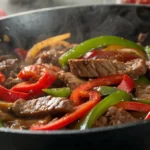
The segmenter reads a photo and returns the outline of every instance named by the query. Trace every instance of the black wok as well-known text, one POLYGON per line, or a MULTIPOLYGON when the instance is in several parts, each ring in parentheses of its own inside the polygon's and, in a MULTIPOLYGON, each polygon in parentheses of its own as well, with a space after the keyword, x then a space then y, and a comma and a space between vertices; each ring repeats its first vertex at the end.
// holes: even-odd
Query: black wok
MULTIPOLYGON (((2 38, 5 33, 11 37, 11 43, 7 44, 2 42, 0 44, 0 54, 9 53, 13 53, 13 49, 17 47, 21 47, 28 49, 35 43, 51 36, 57 35, 62 33, 71 32, 73 37, 70 40, 73 42, 80 42, 89 38, 102 35, 115 35, 124 37, 134 41, 136 41, 137 37, 140 32, 150 32, 150 7, 142 6, 133 6, 129 5, 121 6, 112 5, 106 6, 97 5, 95 6, 65 7, 61 8, 45 9, 25 13, 9 17, 0 21, 0 37, 2 38)), ((18 131, 14 130, 4 129, 0 129, 0 150, 48 150, 52 149, 56 150, 60 149, 71 150, 79 149, 78 150, 88 149, 92 150, 97 149, 106 150, 104 149, 119 150, 150 150, 150 122, 140 122, 132 124, 128 124, 119 126, 95 129, 91 129, 83 131, 65 131, 43 132, 18 131)), ((149 42, 150 45, 150 39, 149 42)))

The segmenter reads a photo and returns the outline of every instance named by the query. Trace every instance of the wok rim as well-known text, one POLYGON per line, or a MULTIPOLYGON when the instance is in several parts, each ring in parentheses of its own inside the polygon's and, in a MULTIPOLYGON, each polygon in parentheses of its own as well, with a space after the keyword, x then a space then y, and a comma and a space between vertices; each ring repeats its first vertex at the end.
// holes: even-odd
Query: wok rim
POLYGON ((20 16, 31 14, 43 12, 47 11, 58 10, 62 9, 77 8, 83 7, 98 6, 107 6, 105 7, 109 6, 107 7, 111 6, 115 6, 122 7, 126 6, 131 7, 146 7, 150 8, 150 5, 142 4, 86 4, 84 5, 70 5, 64 6, 48 7, 39 9, 27 11, 22 12, 13 14, 6 16, 5 16, 1 18, 0 17, 0 21, 8 19, 13 18, 20 16))
MULTIPOLYGON (((131 129, 135 127, 139 127, 146 125, 150 125, 150 121, 149 120, 147 121, 140 121, 133 123, 128 123, 120 125, 110 126, 106 127, 94 128, 83 130, 64 130, 46 131, 38 131, 24 130, 20 130, 5 128, 0 128, 0 135, 1 133, 18 134, 35 135, 46 135, 44 136, 53 135, 69 135, 86 134, 92 133, 105 132, 117 130, 123 130, 128 128, 131 129)), ((10 15, 2 18, 0 20, 0 24, 1 22, 1 21, 17 17, 31 14, 43 12, 48 11, 64 9, 75 8, 89 7, 94 6, 103 6, 107 7, 112 6, 124 7, 122 6, 135 7, 145 7, 150 8, 150 5, 131 4, 87 4, 89 5, 85 4, 87 5, 69 5, 65 6, 51 7, 39 9, 27 11, 10 15)))

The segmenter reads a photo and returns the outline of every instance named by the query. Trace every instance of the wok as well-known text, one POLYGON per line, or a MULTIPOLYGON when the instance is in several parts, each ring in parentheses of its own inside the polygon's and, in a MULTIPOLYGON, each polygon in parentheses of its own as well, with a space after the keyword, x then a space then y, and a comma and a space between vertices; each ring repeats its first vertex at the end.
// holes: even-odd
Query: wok
MULTIPOLYGON (((0 45, 0 54, 13 53, 13 49, 17 47, 21 47, 27 49, 31 48, 33 44, 46 38, 56 35, 68 32, 72 32, 71 42, 80 42, 89 38, 102 35, 115 35, 124 37, 131 40, 136 41, 137 37, 140 32, 150 32, 150 7, 146 6, 118 5, 94 5, 90 6, 76 6, 72 7, 50 8, 28 12, 22 14, 11 16, 7 18, 0 21, 0 37, 6 34, 10 36, 11 40, 9 44, 1 42, 0 45)), ((72 150, 78 149, 79 150, 88 149, 92 150, 96 149, 100 149, 104 150, 106 149, 125 150, 150 150, 150 121, 144 121, 142 122, 122 125, 120 126, 113 126, 104 128, 90 129, 83 131, 62 131, 64 130, 49 132, 41 132, 21 131, 6 129, 0 129, 0 150, 50 150, 52 149, 57 150, 59 149, 72 150)), ((150 40, 144 44, 150 44, 150 40)))

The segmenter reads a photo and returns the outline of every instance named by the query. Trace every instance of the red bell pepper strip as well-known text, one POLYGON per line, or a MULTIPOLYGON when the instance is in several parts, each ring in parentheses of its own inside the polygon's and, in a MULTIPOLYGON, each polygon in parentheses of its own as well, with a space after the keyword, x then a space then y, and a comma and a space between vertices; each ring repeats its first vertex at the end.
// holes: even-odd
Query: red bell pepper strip
POLYGON ((18 78, 21 78, 23 80, 32 80, 30 79, 34 80, 38 80, 42 75, 43 77, 43 74, 47 71, 51 70, 49 66, 50 65, 42 64, 34 64, 36 65, 32 65, 24 67, 19 73, 18 76, 18 78))
POLYGON ((27 55, 28 51, 20 48, 16 48, 15 51, 15 52, 21 60, 25 60, 25 59, 27 55))
POLYGON ((29 98, 29 94, 20 92, 12 91, 7 89, 0 85, 0 99, 5 101, 8 102, 14 102, 19 99, 21 98, 25 100, 28 100, 29 98))
POLYGON ((89 93, 90 100, 77 107, 75 107, 73 112, 67 114, 61 118, 53 122, 50 122, 49 124, 38 126, 40 125, 33 125, 30 130, 57 130, 62 128, 78 119, 84 117, 95 105, 99 102, 101 98, 99 93, 95 91, 91 91, 87 93, 89 93))
POLYGON ((118 87, 119 89, 124 91, 128 93, 132 91, 135 85, 134 80, 133 79, 126 75, 125 76, 124 74, 123 79, 118 87))
POLYGON ((48 72, 45 72, 43 76, 35 83, 31 82, 32 81, 28 81, 21 83, 20 83, 12 87, 11 90, 14 91, 29 93, 31 97, 32 96, 37 96, 42 94, 43 93, 42 89, 48 88, 55 80, 56 79, 56 75, 52 72, 50 71, 46 71, 48 72))
POLYGON ((74 105, 76 106, 81 104, 82 102, 80 94, 80 91, 87 91, 93 89, 95 87, 100 86, 104 86, 118 84, 122 81, 124 75, 111 75, 113 76, 108 76, 95 79, 91 81, 89 81, 81 85, 75 89, 72 93, 70 97, 70 100, 74 101, 74 105))
POLYGON ((126 110, 136 111, 141 112, 149 112, 150 110, 150 105, 142 103, 137 102, 133 102, 129 101, 131 102, 120 102, 120 103, 116 105, 116 107, 125 109, 126 110))
POLYGON ((150 110, 144 119, 145 120, 150 120, 150 110))
POLYGON ((0 72, 0 83, 1 85, 4 81, 5 83, 6 78, 5 75, 0 72))

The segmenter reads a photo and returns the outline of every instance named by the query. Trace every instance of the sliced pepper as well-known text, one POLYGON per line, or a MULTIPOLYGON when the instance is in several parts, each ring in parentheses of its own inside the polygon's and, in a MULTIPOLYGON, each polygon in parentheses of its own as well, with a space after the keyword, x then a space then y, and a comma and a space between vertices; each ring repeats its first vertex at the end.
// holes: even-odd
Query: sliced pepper
POLYGON ((128 93, 132 91, 134 87, 135 86, 134 81, 133 79, 126 75, 125 76, 124 74, 123 79, 118 87, 120 89, 127 92, 128 93))
POLYGON ((131 96, 127 93, 123 91, 119 90, 121 91, 118 91, 108 96, 98 103, 79 123, 78 125, 77 123, 77 128, 78 126, 80 130, 86 129, 87 128, 91 128, 95 121, 102 115, 106 112, 108 108, 117 104, 121 101, 126 101, 131 100, 131 96))
POLYGON ((97 48, 100 47, 102 47, 112 45, 118 45, 125 46, 127 48, 132 48, 137 50, 137 52, 140 52, 141 56, 142 54, 144 58, 147 58, 144 48, 142 46, 138 45, 137 44, 133 42, 119 37, 113 36, 102 36, 94 38, 93 38, 86 41, 77 46, 72 49, 71 49, 65 53, 59 58, 59 62, 62 67, 66 66, 68 64, 68 60, 71 59, 79 58, 80 57, 87 53, 87 52, 97 48))
POLYGON ((150 120, 150 110, 144 119, 145 120, 150 120))
POLYGON ((145 85, 150 84, 150 81, 144 76, 139 77, 137 80, 135 80, 136 85, 145 85))
POLYGON ((71 93, 71 92, 70 88, 66 87, 62 88, 57 88, 47 89, 43 89, 44 92, 52 96, 57 97, 69 97, 71 93))
POLYGON ((136 98, 132 98, 132 101, 143 103, 148 104, 150 104, 150 99, 144 99, 136 98))
POLYGON ((1 73, 0 71, 0 83, 1 85, 4 81, 5 83, 6 77, 3 73, 1 73))
POLYGON ((111 94, 119 90, 115 87, 105 86, 101 86, 99 87, 95 87, 94 90, 98 91, 98 93, 99 91, 102 96, 106 96, 111 94))
POLYGON ((49 124, 38 126, 40 125, 33 125, 30 130, 57 130, 62 128, 78 119, 86 115, 100 100, 100 94, 98 92, 94 91, 90 91, 89 94, 90 100, 75 108, 74 111, 68 114, 67 114, 61 118, 55 121, 51 122, 49 124))
POLYGON ((35 83, 34 83, 30 81, 23 82, 16 85, 11 88, 11 91, 15 91, 29 93, 31 97, 32 96, 38 96, 42 94, 43 93, 42 89, 50 87, 53 82, 55 81, 56 77, 56 75, 52 72, 48 71, 50 72, 45 72, 43 76, 35 83))
POLYGON ((28 100, 29 98, 29 94, 27 93, 12 91, 7 89, 0 85, 0 99, 5 101, 8 102, 14 102, 19 99, 21 98, 25 100, 28 100))
POLYGON ((25 59, 27 55, 28 51, 20 48, 16 48, 15 51, 15 52, 21 60, 25 60, 25 59))
POLYGON ((131 102, 120 102, 120 103, 116 105, 116 107, 126 109, 124 110, 128 110, 140 112, 149 112, 150 110, 150 105, 138 102, 133 102, 129 101, 131 102))
POLYGON ((26 63, 28 63, 28 64, 33 62, 34 59, 37 54, 44 48, 50 46, 55 45, 61 41, 65 40, 66 39, 70 38, 71 34, 69 33, 65 33, 67 34, 64 34, 52 37, 48 39, 42 41, 34 45, 28 52, 26 59, 26 63))
POLYGON ((72 93, 70 97, 70 100, 74 101, 74 105, 76 106, 81 104, 82 102, 80 94, 80 91, 87 91, 93 89, 94 87, 101 86, 110 85, 119 84, 122 80, 124 75, 111 75, 113 76, 108 76, 95 79, 91 81, 89 81, 85 83, 84 83, 75 89, 72 93))

